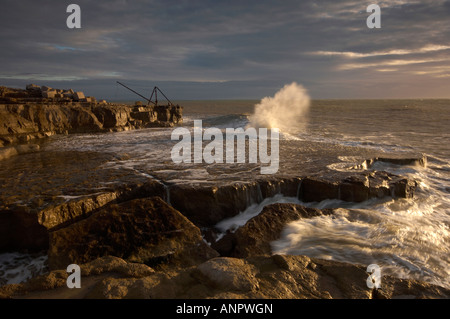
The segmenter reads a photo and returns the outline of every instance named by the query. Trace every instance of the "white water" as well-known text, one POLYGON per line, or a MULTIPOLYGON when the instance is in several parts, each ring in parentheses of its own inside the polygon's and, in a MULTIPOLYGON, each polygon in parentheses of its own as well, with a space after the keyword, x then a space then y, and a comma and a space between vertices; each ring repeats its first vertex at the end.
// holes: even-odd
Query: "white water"
POLYGON ((11 253, 4 253, 0 254, 0 286, 7 284, 17 284, 26 281, 31 278, 41 274, 45 272, 47 260, 47 255, 42 254, 40 255, 33 255, 22 253, 16 252, 11 253))
POLYGON ((260 203, 252 205, 236 216, 219 222, 215 227, 223 232, 219 237, 220 238, 228 231, 234 232, 252 218, 260 214, 264 206, 275 203, 290 203, 319 208, 335 208, 334 214, 302 219, 288 224, 283 231, 279 239, 271 243, 273 254, 285 254, 300 255, 364 265, 377 264, 381 267, 383 275, 391 275, 401 278, 412 278, 450 288, 450 219, 448 215, 449 200, 444 189, 439 188, 440 181, 435 169, 406 166, 399 166, 379 163, 377 168, 410 177, 420 182, 414 199, 373 199, 360 203, 351 203, 338 200, 326 200, 319 203, 304 203, 294 197, 285 197, 279 194, 260 203))
MULTIPOLYGON (((427 168, 405 167, 378 163, 372 168, 408 176, 420 182, 417 196, 411 200, 373 200, 358 204, 332 200, 306 205, 321 208, 340 208, 335 215, 302 220, 286 227, 279 241, 274 242, 274 253, 297 253, 361 264, 378 263, 382 268, 383 273, 424 280, 449 287, 450 245, 449 233, 450 221, 450 166, 448 160, 450 155, 448 125, 450 118, 446 102, 435 101, 431 103, 416 101, 417 107, 397 110, 398 101, 357 102, 353 101, 330 101, 310 108, 307 130, 299 133, 283 132, 279 138, 293 141, 285 144, 291 157, 280 158, 280 168, 293 161, 307 163, 306 155, 322 148, 326 151, 334 145, 367 149, 401 152, 425 152, 428 158, 427 168), (311 149, 299 148, 296 140, 314 142, 311 149)), ((170 150, 173 144, 170 140, 171 127, 105 134, 90 134, 53 137, 41 148, 45 151, 75 150, 114 154, 115 158, 102 167, 120 170, 130 170, 145 177, 155 176, 171 183, 205 182, 213 172, 219 180, 236 181, 243 176, 252 174, 252 168, 230 173, 218 165, 203 165, 181 168, 173 167, 170 158, 170 150)), ((7 255, 2 254, 0 260, 0 281, 7 277, 9 282, 23 281, 30 276, 29 265, 45 265, 34 261, 35 257, 20 258, 13 254, 7 255)), ((249 208, 233 219, 222 221, 218 226, 223 231, 234 230, 261 212, 264 205, 276 202, 289 202, 303 204, 296 199, 278 195, 249 208)), ((245 126, 249 122, 240 114, 230 115, 195 115, 191 119, 203 119, 204 127, 213 126, 221 128, 245 126)), ((365 160, 355 152, 350 157, 348 153, 342 153, 327 167, 331 170, 346 171, 365 160)), ((69 199, 79 194, 65 193, 59 195, 69 199)), ((5 177, 11 175, 9 167, 3 167, 5 177)), ((25 163, 35 170, 35 162, 31 160, 25 163)), ((186 120, 184 125, 192 129, 192 121, 186 120)), ((19 183, 8 183, 13 186, 22 187, 19 183)), ((351 172, 364 171, 363 167, 351 172)), ((24 178, 21 182, 26 184, 28 179, 24 178)), ((48 181, 59 176, 50 176, 48 181)))
POLYGON ((286 85, 281 89, 272 97, 264 97, 259 104, 255 105, 254 113, 249 116, 249 126, 257 128, 278 128, 282 132, 287 133, 291 133, 303 131, 307 122, 307 116, 310 105, 310 98, 305 88, 294 82, 293 83, 286 85))

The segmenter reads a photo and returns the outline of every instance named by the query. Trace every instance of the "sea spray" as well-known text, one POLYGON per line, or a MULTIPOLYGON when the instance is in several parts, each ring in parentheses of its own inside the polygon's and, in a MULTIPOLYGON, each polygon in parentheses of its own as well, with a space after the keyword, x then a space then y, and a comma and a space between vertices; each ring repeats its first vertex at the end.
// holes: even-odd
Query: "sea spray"
POLYGON ((304 130, 307 122, 307 117, 310 105, 310 98, 305 88, 295 82, 286 85, 281 89, 272 97, 264 97, 259 104, 255 105, 254 113, 249 116, 249 126, 257 128, 263 127, 268 128, 278 128, 283 133, 295 133, 304 130))

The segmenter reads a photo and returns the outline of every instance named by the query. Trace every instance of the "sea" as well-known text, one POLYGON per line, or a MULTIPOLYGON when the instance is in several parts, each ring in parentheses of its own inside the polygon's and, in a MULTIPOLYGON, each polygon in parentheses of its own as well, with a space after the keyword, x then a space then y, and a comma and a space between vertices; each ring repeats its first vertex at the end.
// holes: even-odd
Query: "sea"
MULTIPOLYGON (((294 254, 364 265, 378 264, 383 275, 415 279, 450 288, 450 100, 431 99, 423 100, 379 100, 312 100, 298 124, 298 130, 279 132, 279 169, 276 176, 299 176, 324 175, 336 172, 363 172, 367 170, 380 170, 409 177, 419 182, 414 197, 410 199, 373 199, 359 203, 332 200, 304 203, 296 197, 286 197, 282 193, 262 200, 250 199, 247 208, 235 217, 221 221, 215 227, 223 232, 234 231, 248 220, 260 213, 265 206, 274 203, 294 203, 316 208, 335 208, 335 214, 299 220, 286 225, 279 239, 271 243, 273 254, 294 254), (369 168, 360 165, 365 159, 381 156, 427 156, 426 166, 412 165, 402 166, 379 162, 369 168)), ((176 164, 171 160, 171 150, 178 141, 172 139, 173 128, 151 128, 111 133, 60 135, 39 141, 40 152, 19 155, 0 162, 0 208, 22 205, 38 208, 107 190, 117 184, 157 179, 169 187, 176 184, 215 185, 264 179, 259 169, 261 164, 248 163, 176 164)), ((203 101, 177 101, 183 108, 183 124, 179 125, 193 131, 194 120, 202 120, 203 129, 214 126, 225 132, 226 128, 244 128, 252 124, 250 119, 259 100, 231 100, 203 101)), ((30 253, 12 251, 0 254, 0 284, 20 283, 46 271, 46 252, 30 253)))

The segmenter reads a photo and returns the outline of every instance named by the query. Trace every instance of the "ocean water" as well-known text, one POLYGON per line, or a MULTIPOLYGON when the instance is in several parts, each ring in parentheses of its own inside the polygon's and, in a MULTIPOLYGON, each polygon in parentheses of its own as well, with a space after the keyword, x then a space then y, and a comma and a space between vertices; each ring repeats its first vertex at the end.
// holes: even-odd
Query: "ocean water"
MULTIPOLYGON (((247 209, 237 216, 221 222, 215 226, 224 231, 236 229, 261 211, 265 205, 278 202, 296 203, 319 208, 336 208, 335 214, 296 221, 286 226, 280 238, 272 243, 273 252, 281 254, 298 254, 365 265, 377 263, 385 274, 418 279, 450 288, 450 132, 450 100, 321 100, 313 101, 301 124, 302 130, 293 132, 281 132, 280 141, 279 176, 301 176, 332 173, 338 171, 365 171, 350 169, 368 158, 381 155, 410 156, 420 154, 427 155, 427 166, 400 166, 378 162, 371 169, 382 170, 411 177, 420 183, 413 199, 378 199, 355 204, 331 199, 318 203, 303 203, 296 198, 285 197, 280 194, 259 203, 250 201, 247 209)), ((78 196, 100 192, 111 185, 154 178, 162 181, 169 187, 177 183, 201 185, 249 181, 262 178, 258 164, 174 164, 170 157, 170 151, 177 141, 171 141, 172 128, 153 128, 115 133, 55 136, 41 143, 41 152, 21 155, 2 162, 0 169, 1 191, 0 206, 31 205, 43 207, 53 202, 62 202, 78 196)), ((194 119, 203 119, 203 127, 229 128, 246 127, 258 101, 178 101, 184 108, 184 126, 192 132, 194 119)), ((14 267, 0 267, 0 277, 6 283, 19 282, 28 278, 40 267, 45 272, 45 254, 30 257, 11 253, 0 255, 0 264, 8 263, 14 267), (17 260, 24 260, 20 267, 17 260)))

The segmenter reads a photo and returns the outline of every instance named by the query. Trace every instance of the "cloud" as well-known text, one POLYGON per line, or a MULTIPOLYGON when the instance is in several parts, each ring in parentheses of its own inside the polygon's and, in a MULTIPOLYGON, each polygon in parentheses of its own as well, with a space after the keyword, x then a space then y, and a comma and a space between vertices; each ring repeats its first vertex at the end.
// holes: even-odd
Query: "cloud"
MULTIPOLYGON (((407 83, 420 88, 413 93, 427 95, 433 83, 423 83, 423 76, 439 77, 444 86, 450 84, 446 72, 437 72, 437 68, 446 66, 450 40, 450 27, 448 23, 450 12, 450 1, 418 1, 396 0, 379 2, 382 14, 382 29, 370 30, 366 28, 367 3, 356 0, 335 1, 331 0, 237 1, 177 0, 129 1, 125 0, 97 1, 79 0, 82 17, 82 29, 69 31, 66 26, 66 3, 45 0, 37 1, 25 0, 19 1, 3 0, 0 15, 0 32, 2 68, 0 78, 2 84, 23 82, 35 79, 45 81, 72 81, 78 85, 82 82, 99 89, 99 94, 104 94, 108 83, 112 83, 110 93, 114 91, 114 78, 153 84, 169 82, 191 97, 188 87, 215 83, 216 96, 222 96, 221 89, 240 96, 259 98, 275 92, 286 83, 297 82, 306 86, 313 97, 351 97, 368 82, 379 97, 385 94, 386 84, 407 83), (260 87, 272 92, 261 93, 260 87)), ((204 97, 199 89, 199 99, 204 97)))
POLYGON ((365 68, 373 67, 396 66, 404 66, 417 64, 434 63, 445 61, 450 61, 447 59, 436 59, 431 58, 431 59, 408 60, 404 60, 400 59, 396 60, 388 60, 372 63, 352 63, 340 65, 339 68, 341 70, 345 70, 365 68))
POLYGON ((348 58, 359 58, 374 57, 392 55, 405 55, 426 53, 439 51, 446 50, 450 49, 450 46, 446 45, 436 45, 430 44, 423 47, 415 49, 394 49, 383 51, 378 51, 366 53, 354 52, 345 51, 347 52, 328 51, 318 51, 309 53, 313 55, 326 56, 340 56, 348 58))

